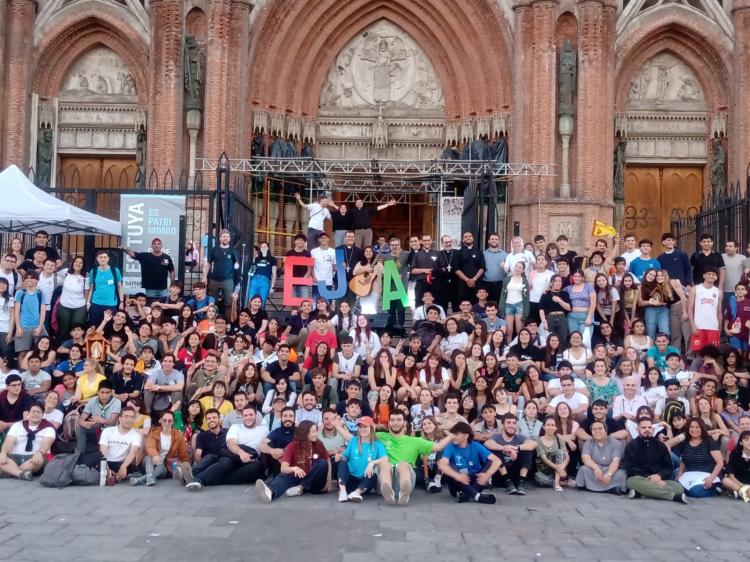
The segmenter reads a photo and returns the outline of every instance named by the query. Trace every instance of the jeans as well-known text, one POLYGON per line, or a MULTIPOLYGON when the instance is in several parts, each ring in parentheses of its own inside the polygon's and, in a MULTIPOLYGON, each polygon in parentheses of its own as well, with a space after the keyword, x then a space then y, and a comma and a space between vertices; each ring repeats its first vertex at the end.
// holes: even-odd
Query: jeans
POLYGON ((310 470, 307 473, 304 478, 299 478, 292 474, 280 474, 273 479, 269 486, 272 492, 274 499, 283 495, 286 490, 295 486, 301 486, 305 492, 316 493, 321 493, 325 488, 327 483, 328 467, 328 462, 324 460, 317 460, 312 463, 310 470))
POLYGON ((448 486, 450 495, 455 497, 459 491, 466 495, 469 498, 473 498, 485 488, 476 482, 476 474, 470 476, 470 484, 465 484, 461 483, 446 475, 443 475, 442 480, 443 484, 448 486))
POLYGON ((292 286, 292 297, 305 298, 310 299, 311 288, 307 286, 297 285, 292 286))
POLYGON ((375 489, 378 482, 378 478, 376 473, 374 473, 369 477, 357 477, 350 474, 347 463, 342 458, 342 461, 338 463, 338 479, 341 485, 345 486, 347 492, 350 493, 355 490, 359 489, 364 491, 366 493, 375 489))
POLYGON ((390 308, 388 312, 387 328, 390 330, 403 333, 405 322, 405 309, 401 301, 394 301, 390 303, 390 308))
POLYGON ((318 238, 323 231, 312 228, 308 228, 307 233, 307 246, 308 252, 315 248, 319 246, 318 238))
POLYGON ((717 489, 718 483, 707 490, 701 483, 690 488, 685 491, 686 495, 692 498, 702 498, 713 497, 717 495, 717 489))
POLYGON ((57 334, 64 339, 68 337, 72 325, 77 324, 85 325, 86 321, 86 308, 85 306, 78 308, 68 308, 58 303, 57 308, 57 315, 58 327, 57 334))
POLYGON ((214 298, 217 305, 220 303, 220 296, 223 296, 223 313, 225 317, 229 316, 231 310, 232 300, 232 294, 234 290, 234 281, 231 279, 221 280, 209 279, 207 290, 208 294, 214 298))
POLYGON ((568 333, 568 323, 565 314, 548 314, 546 317, 547 326, 549 333, 557 335, 560 341, 564 346, 567 341, 568 333))
POLYGON ((570 312, 567 316, 568 331, 568 335, 576 330, 582 334, 585 329, 585 322, 588 315, 586 312, 570 312))
POLYGON ((266 302, 270 289, 270 279, 263 275, 256 274, 251 277, 248 287, 246 300, 249 304, 250 299, 257 295, 261 297, 262 301, 262 306, 265 307, 266 302))
POLYGON ((662 332, 669 335, 670 331, 670 314, 667 306, 648 306, 644 308, 644 318, 648 336, 653 340, 656 334, 662 332))

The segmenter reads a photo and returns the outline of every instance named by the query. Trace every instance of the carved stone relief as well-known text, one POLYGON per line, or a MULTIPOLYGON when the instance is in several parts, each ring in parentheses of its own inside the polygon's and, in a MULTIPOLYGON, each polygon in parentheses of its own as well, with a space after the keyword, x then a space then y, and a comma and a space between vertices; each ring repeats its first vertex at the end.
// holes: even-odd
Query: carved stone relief
POLYGON ((442 91, 433 67, 424 52, 407 33, 386 21, 381 20, 351 40, 337 57, 329 72, 327 80, 321 93, 320 109, 370 107, 381 103, 387 106, 442 109, 444 105, 442 91))
POLYGON ((127 64, 119 55, 107 47, 100 46, 92 49, 84 54, 72 65, 64 82, 59 96, 61 100, 116 102, 122 103, 137 102, 137 95, 135 79, 127 64))
POLYGON ((699 83, 692 70, 672 54, 664 52, 657 55, 645 63, 631 82, 628 97, 628 109, 669 110, 701 110, 706 108, 705 98, 699 83))

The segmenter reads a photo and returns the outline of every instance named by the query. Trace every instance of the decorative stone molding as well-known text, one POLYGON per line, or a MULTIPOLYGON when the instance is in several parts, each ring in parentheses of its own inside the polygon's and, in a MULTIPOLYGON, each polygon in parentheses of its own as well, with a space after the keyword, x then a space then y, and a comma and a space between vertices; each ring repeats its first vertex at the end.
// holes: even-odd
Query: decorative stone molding
POLYGON ((138 121, 143 119, 142 110, 135 104, 114 104, 71 102, 60 101, 58 112, 58 132, 57 145, 59 153, 90 153, 93 149, 99 153, 110 153, 114 154, 133 153, 136 148, 136 133, 138 121))
POLYGON ((711 134, 712 138, 719 138, 727 136, 727 122, 729 114, 725 112, 718 113, 711 114, 711 134))
POLYGON ((718 0, 632 0, 623 8, 618 17, 616 31, 619 36, 629 27, 638 25, 642 17, 647 17, 663 9, 676 6, 684 10, 688 14, 716 23, 724 33, 728 39, 733 40, 734 34, 734 28, 731 17, 718 0))

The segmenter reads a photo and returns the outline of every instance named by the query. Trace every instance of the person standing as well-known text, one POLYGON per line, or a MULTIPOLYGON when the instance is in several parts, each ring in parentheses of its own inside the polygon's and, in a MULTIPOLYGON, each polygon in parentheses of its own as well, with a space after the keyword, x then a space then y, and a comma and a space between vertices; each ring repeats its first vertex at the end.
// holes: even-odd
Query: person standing
MULTIPOLYGON (((287 251, 284 258, 295 257, 302 257, 311 258, 310 252, 304 248, 308 238, 302 233, 298 233, 294 239, 292 250, 287 251)), ((312 278, 312 268, 304 265, 298 265, 293 267, 291 273, 296 278, 312 278)), ((302 285, 294 285, 292 289, 292 296, 300 298, 310 298, 310 288, 302 285)), ((283 265, 285 276, 287 272, 286 267, 286 261, 283 265)))
POLYGON ((477 283, 482 277, 485 271, 485 265, 483 253, 475 246, 472 232, 464 232, 462 238, 463 245, 458 252, 459 264, 456 274, 459 280, 459 292, 461 300, 470 300, 472 304, 477 302, 476 292, 477 290, 477 283))
POLYGON ((727 240, 725 244, 725 253, 722 254, 722 257, 725 269, 725 275, 723 276, 721 288, 725 301, 734 294, 734 288, 741 280, 743 273, 743 263, 745 259, 743 255, 739 252, 739 246, 737 242, 733 240, 727 240))
POLYGON ((664 499, 686 504, 687 500, 683 486, 671 479, 674 469, 673 463, 670 452, 666 445, 654 437, 652 421, 647 418, 640 418, 638 422, 638 437, 628 443, 623 454, 623 465, 627 475, 626 483, 630 490, 628 496, 631 500, 642 496, 658 499, 664 499))
MULTIPOLYGON (((389 241, 390 252, 384 255, 383 260, 384 266, 387 261, 393 261, 405 288, 407 284, 407 280, 406 263, 407 253, 401 250, 401 243, 398 237, 394 236, 389 241)), ((389 315, 387 323, 387 328, 394 331, 397 334, 402 334, 404 329, 405 321, 405 308, 400 299, 392 299, 388 311, 389 315)))
POLYGON ((459 281, 457 277, 457 270, 460 258, 459 251, 452 248, 452 240, 451 236, 446 234, 441 237, 442 248, 438 254, 438 263, 435 274, 436 278, 435 282, 434 293, 436 297, 436 302, 444 311, 448 311, 448 305, 450 303, 453 313, 458 312, 460 301, 459 286, 459 281))
POLYGON ((44 251, 46 255, 46 259, 50 259, 54 260, 56 264, 56 268, 61 268, 62 262, 59 253, 54 247, 48 246, 49 240, 49 234, 44 230, 40 230, 35 233, 35 246, 28 249, 25 254, 24 259, 28 261, 34 259, 34 255, 36 251, 40 250, 44 251))
POLYGON ((210 250, 205 263, 203 277, 210 295, 219 303, 220 294, 223 294, 224 311, 225 315, 231 310, 232 302, 232 296, 235 286, 239 283, 242 273, 240 269, 240 262, 234 249, 230 247, 231 234, 228 229, 223 229, 220 233, 218 246, 213 246, 210 250))
POLYGON ((157 237, 151 241, 151 252, 136 252, 128 247, 122 246, 123 251, 132 259, 140 263, 141 269, 142 286, 150 302, 157 299, 162 299, 169 296, 169 284, 176 279, 176 275, 172 257, 163 251, 163 245, 161 239, 157 237))
POLYGON ((329 236, 324 232, 320 232, 317 238, 319 245, 310 251, 313 262, 313 295, 316 300, 320 294, 317 283, 322 282, 327 288, 332 289, 334 275, 336 268, 336 254, 335 250, 329 247, 329 236))
POLYGON ((651 256, 652 243, 651 240, 646 239, 642 239, 639 243, 640 252, 639 256, 635 258, 630 262, 629 271, 640 281, 645 273, 648 269, 653 269, 657 270, 661 268, 660 262, 651 256))
POLYGON ((422 303, 422 298, 425 291, 431 289, 433 276, 438 263, 438 253, 432 250, 432 237, 428 234, 423 234, 421 242, 421 247, 415 254, 411 270, 411 278, 415 283, 415 287, 414 291, 415 297, 415 307, 422 303))
POLYGON ((691 350, 696 351, 707 345, 719 345, 721 333, 720 329, 722 322, 722 296, 719 288, 714 285, 720 273, 712 267, 703 271, 703 282, 692 287, 689 293, 688 313, 692 329, 691 344, 691 350))
POLYGON ((318 202, 311 201, 309 204, 305 204, 301 198, 300 193, 295 193, 295 198, 300 206, 307 209, 309 213, 307 237, 308 245, 308 250, 311 251, 319 246, 319 237, 324 231, 325 220, 331 220, 331 215, 328 207, 336 208, 325 193, 321 193, 318 198, 318 202))
POLYGON ((344 238, 347 231, 353 230, 352 219, 352 215, 348 211, 347 205, 342 203, 338 207, 336 211, 332 213, 332 228, 334 236, 334 247, 340 247, 344 242, 344 238))
POLYGON ((483 254, 485 265, 485 270, 483 275, 481 284, 487 291, 489 301, 499 302, 503 282, 507 275, 504 265, 508 255, 500 246, 500 239, 498 233, 491 233, 488 238, 488 244, 483 254))
POLYGON ((347 302, 352 309, 354 307, 356 296, 353 292, 348 289, 348 285, 354 275, 354 267, 359 263, 363 256, 363 249, 355 246, 355 234, 353 230, 348 230, 344 233, 343 242, 340 246, 336 247, 336 250, 340 250, 343 254, 344 266, 347 287, 347 291, 343 300, 347 302))
POLYGON ((14 301, 15 352, 19 354, 19 364, 26 354, 34 348, 35 341, 40 337, 46 335, 45 327, 46 307, 42 293, 37 289, 38 277, 37 272, 29 272, 24 280, 23 287, 15 292, 14 301))
POLYGON ((255 256, 252 265, 253 272, 248 285, 247 297, 248 303, 255 295, 260 296, 264 308, 269 294, 273 292, 276 281, 277 273, 277 259, 271 254, 268 242, 264 241, 260 245, 255 247, 255 256))
POLYGON ((355 233, 355 245, 362 249, 372 245, 373 232, 372 231, 372 218, 376 212, 380 211, 397 204, 396 200, 392 199, 387 203, 379 205, 375 208, 369 207, 364 207, 364 203, 362 199, 358 197, 355 200, 355 206, 351 211, 352 219, 352 227, 355 233))
POLYGON ((690 263, 693 268, 693 282, 695 286, 704 282, 704 273, 709 269, 715 269, 718 273, 719 289, 723 288, 723 279, 726 271, 723 259, 721 255, 713 250, 714 240, 711 234, 705 233, 700 236, 699 244, 701 249, 690 258, 690 263))
MULTIPOLYGON (((687 295, 689 288, 693 283, 692 270, 689 258, 686 253, 676 247, 673 233, 664 233, 661 239, 664 252, 657 258, 663 270, 669 275, 670 283, 674 293, 687 295)), ((682 350, 682 340, 689 341, 690 331, 687 312, 687 303, 681 298, 675 300, 669 306, 670 336, 670 345, 682 350)))

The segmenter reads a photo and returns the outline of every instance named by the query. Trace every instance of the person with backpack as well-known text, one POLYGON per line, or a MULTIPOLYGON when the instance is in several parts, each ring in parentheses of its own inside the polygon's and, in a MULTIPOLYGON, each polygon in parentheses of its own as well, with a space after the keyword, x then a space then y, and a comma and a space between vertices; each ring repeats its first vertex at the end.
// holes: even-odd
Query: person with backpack
POLYGON ((39 274, 32 271, 27 274, 23 284, 23 289, 17 291, 14 299, 15 331, 15 350, 19 355, 19 364, 27 354, 32 349, 36 339, 47 334, 45 328, 46 306, 42 292, 37 289, 39 274))
POLYGON ((110 258, 106 250, 99 250, 96 255, 98 267, 92 269, 88 276, 86 302, 89 313, 89 324, 96 326, 101 323, 106 309, 115 312, 124 307, 124 292, 121 273, 119 268, 109 266, 110 258))

